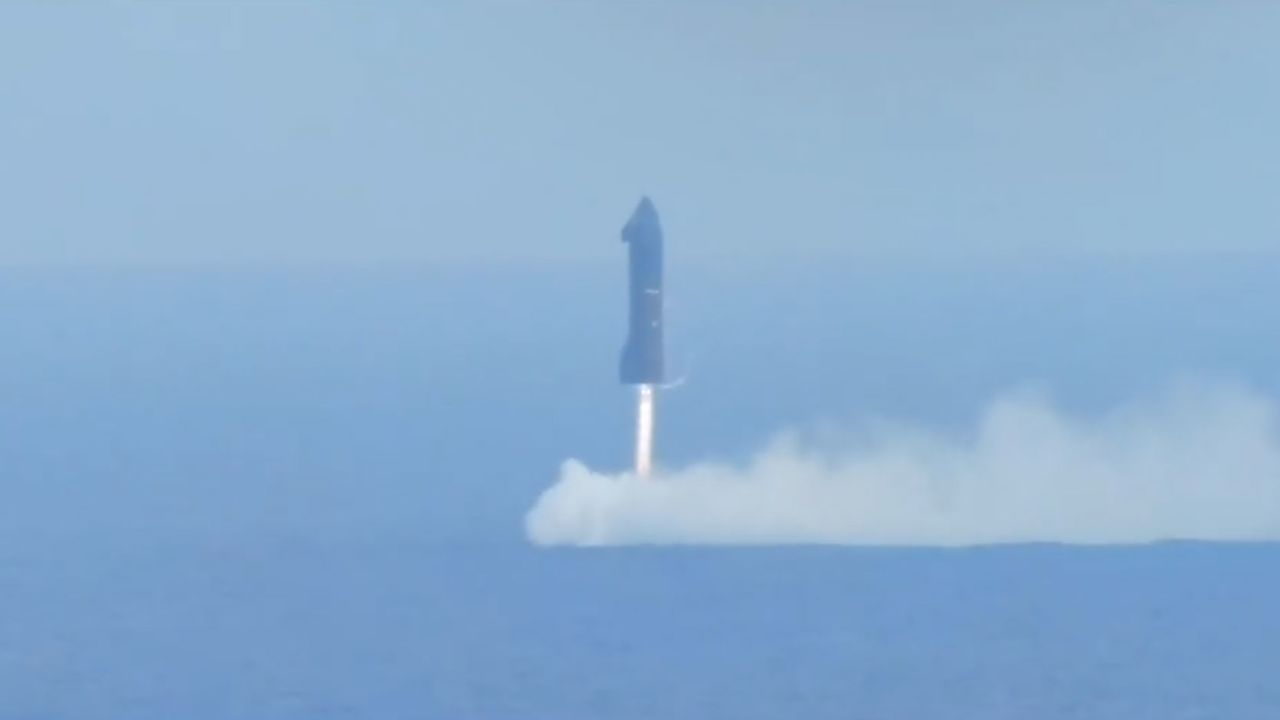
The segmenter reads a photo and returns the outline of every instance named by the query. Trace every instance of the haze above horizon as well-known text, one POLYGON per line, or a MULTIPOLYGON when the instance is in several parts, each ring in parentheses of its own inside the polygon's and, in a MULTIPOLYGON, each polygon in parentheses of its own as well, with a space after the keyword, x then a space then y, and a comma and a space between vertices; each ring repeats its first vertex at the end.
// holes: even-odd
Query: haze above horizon
POLYGON ((1269 192, 1280 177, 1280 99, 1262 91, 1280 71, 1280 7, 1251 4, 1101 6, 966 4, 963 8, 826 3, 781 6, 713 2, 699 5, 562 5, 552 14, 531 6, 299 4, 6 4, 0 8, 0 149, 8 171, 0 175, 0 266, 51 265, 168 266, 375 266, 613 261, 617 228, 640 194, 655 197, 680 260, 753 262, 954 257, 1029 258, 1116 253, 1124 255, 1276 254, 1280 240, 1269 192))

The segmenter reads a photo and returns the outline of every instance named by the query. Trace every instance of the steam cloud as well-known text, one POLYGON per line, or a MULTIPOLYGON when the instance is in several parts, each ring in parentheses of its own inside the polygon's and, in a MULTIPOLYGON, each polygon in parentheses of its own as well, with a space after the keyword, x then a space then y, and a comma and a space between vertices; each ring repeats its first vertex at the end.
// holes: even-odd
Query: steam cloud
POLYGON ((563 465, 559 481, 543 493, 525 518, 529 540, 538 545, 699 544, 823 544, 964 545, 1043 541, 1086 544, 1137 543, 1169 539, 1232 540, 1280 539, 1280 437, 1274 403, 1253 393, 1228 387, 1178 386, 1151 402, 1133 404, 1093 417, 1065 415, 1036 393, 1015 393, 991 403, 970 433, 952 434, 878 423, 837 439, 781 435, 743 466, 701 464, 644 478, 596 473, 573 459, 563 465))

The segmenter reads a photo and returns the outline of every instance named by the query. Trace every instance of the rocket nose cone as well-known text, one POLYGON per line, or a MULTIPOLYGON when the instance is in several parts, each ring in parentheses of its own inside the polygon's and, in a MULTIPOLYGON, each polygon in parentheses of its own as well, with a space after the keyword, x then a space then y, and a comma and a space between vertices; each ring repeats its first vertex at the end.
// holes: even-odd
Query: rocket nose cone
POLYGON ((623 240, 628 242, 628 236, 642 232, 660 231, 660 225, 656 208, 648 196, 643 196, 623 229, 623 240))
POLYGON ((643 196, 639 202, 632 216, 651 216, 656 217, 657 214, 656 209, 651 199, 647 196, 643 196))

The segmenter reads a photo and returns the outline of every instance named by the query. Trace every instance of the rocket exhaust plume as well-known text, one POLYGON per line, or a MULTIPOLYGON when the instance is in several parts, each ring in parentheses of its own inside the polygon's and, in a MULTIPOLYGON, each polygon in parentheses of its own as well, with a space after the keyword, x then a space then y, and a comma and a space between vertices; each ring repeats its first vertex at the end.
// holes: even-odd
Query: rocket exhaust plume
POLYGON ((647 477, 651 474, 652 466, 654 408, 654 386, 647 384, 643 384, 638 387, 637 398, 637 413, 635 459, 635 474, 641 477, 647 477))
POLYGON ((629 316, 628 335, 620 358, 619 377, 621 384, 638 386, 635 461, 635 474, 646 478, 652 471, 655 390, 664 380, 663 321, 663 236, 657 212, 649 198, 644 197, 622 230, 622 241, 628 245, 629 291, 629 316))

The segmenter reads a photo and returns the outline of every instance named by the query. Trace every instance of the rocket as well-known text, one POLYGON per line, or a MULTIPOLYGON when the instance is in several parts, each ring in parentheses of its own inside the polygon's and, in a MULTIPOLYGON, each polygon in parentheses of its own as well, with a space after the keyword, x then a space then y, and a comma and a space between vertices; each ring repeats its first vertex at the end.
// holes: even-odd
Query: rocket
POLYGON ((657 212, 649 198, 644 197, 622 230, 622 241, 628 245, 629 265, 629 314, 628 335, 622 352, 619 373, 621 383, 629 385, 660 384, 663 380, 664 363, 663 352, 663 238, 657 212))
POLYGON ((649 198, 644 196, 621 231, 622 240, 628 247, 629 289, 629 314, 628 333, 622 352, 619 367, 619 377, 621 384, 637 386, 637 410, 635 472, 639 476, 649 476, 652 466, 652 444, 654 420, 654 394, 664 377, 663 326, 663 237, 657 211, 649 198))

